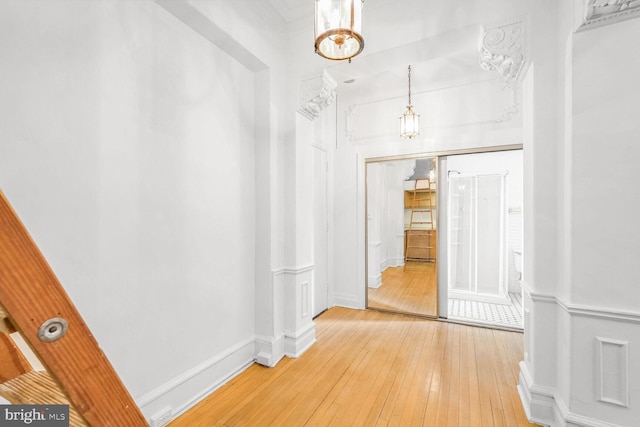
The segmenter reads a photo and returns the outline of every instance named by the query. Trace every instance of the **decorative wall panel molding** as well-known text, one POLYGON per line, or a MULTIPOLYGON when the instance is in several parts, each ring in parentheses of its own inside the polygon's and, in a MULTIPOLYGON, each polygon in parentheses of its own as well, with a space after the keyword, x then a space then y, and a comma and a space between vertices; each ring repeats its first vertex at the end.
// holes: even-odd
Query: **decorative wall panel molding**
POLYGON ((629 395, 628 378, 629 370, 628 341, 622 341, 608 338, 596 337, 596 352, 598 363, 598 371, 596 377, 598 382, 597 386, 598 400, 604 402, 625 407, 629 407, 629 395))
POLYGON ((298 111, 300 113, 312 121, 316 119, 321 111, 332 103, 336 97, 336 90, 337 84, 333 78, 325 71, 322 77, 302 81, 300 89, 300 103, 298 111))
POLYGON ((497 72, 507 84, 512 85, 516 84, 525 64, 525 22, 522 20, 507 23, 482 27, 482 33, 480 47, 480 65, 484 70, 497 72))
POLYGON ((640 0, 584 0, 584 9, 582 13, 581 21, 577 31, 580 31, 618 22, 628 19, 640 16, 640 0))
POLYGON ((354 128, 353 123, 355 112, 357 108, 357 105, 353 104, 348 106, 345 112, 345 134, 346 138, 350 141, 354 141, 354 128))
POLYGON ((517 387, 520 398, 526 413, 530 421, 543 425, 547 425, 573 427, 612 427, 631 424, 613 424, 593 417, 575 413, 570 410, 559 391, 555 388, 535 384, 527 363, 520 362, 520 367, 519 382, 517 387))
MULTIPOLYGON (((511 121, 520 113, 519 90, 516 86, 505 86, 504 80, 496 79, 465 84, 417 93, 412 96, 414 109, 420 112, 422 117, 421 124, 422 133, 416 140, 427 138, 436 130, 457 128, 473 126, 494 125, 511 121)), ((406 107, 406 97, 397 97, 359 104, 349 105, 345 111, 345 135, 348 141, 357 144, 366 144, 379 140, 391 140, 400 139, 398 117, 406 107), (388 111, 399 111, 398 116, 390 115, 388 111)))
POLYGON ((301 311, 302 309, 301 316, 304 318, 308 316, 311 308, 310 305, 311 297, 310 299, 309 290, 310 286, 308 281, 306 281, 301 284, 301 311))

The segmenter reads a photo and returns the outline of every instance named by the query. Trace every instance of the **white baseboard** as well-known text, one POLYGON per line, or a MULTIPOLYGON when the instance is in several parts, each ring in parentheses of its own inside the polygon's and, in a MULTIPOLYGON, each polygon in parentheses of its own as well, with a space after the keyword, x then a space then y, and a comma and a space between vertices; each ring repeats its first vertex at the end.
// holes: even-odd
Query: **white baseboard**
POLYGON ((604 421, 570 412, 565 402, 555 389, 547 387, 543 387, 533 384, 532 379, 527 366, 524 362, 520 362, 520 368, 519 383, 517 387, 526 415, 530 422, 536 423, 544 426, 557 427, 623 427, 622 425, 614 424, 604 421))
POLYGON ((398 267, 404 265, 404 258, 395 258, 389 257, 387 258, 381 262, 380 266, 380 270, 383 271, 391 267, 398 267))
POLYGON ((239 343, 220 354, 215 356, 188 370, 148 393, 136 399, 136 403, 147 419, 167 407, 172 407, 172 419, 185 412, 228 381, 242 372, 255 362, 255 336, 239 343))
POLYGON ((369 288, 379 288, 382 284, 382 277, 380 274, 376 276, 370 276, 369 275, 367 284, 369 288))
POLYGON ((546 426, 554 425, 555 417, 554 410, 555 406, 554 389, 548 389, 533 385, 533 381, 525 362, 520 362, 520 367, 519 382, 517 386, 518 392, 526 415, 530 422, 537 423, 546 426))
POLYGON ((347 308, 356 309, 360 309, 360 305, 357 297, 352 295, 343 294, 339 294, 335 293, 334 296, 334 301, 336 306, 347 308))

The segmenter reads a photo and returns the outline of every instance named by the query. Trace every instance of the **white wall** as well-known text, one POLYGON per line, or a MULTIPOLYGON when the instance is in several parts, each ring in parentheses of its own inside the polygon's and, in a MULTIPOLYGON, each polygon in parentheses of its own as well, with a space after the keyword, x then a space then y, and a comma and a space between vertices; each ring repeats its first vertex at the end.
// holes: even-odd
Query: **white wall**
POLYGON ((570 251, 571 287, 569 301, 579 306, 596 307, 605 318, 571 316, 573 342, 568 357, 575 362, 570 375, 571 395, 568 403, 572 411, 594 419, 605 419, 618 425, 634 425, 640 417, 640 288, 640 271, 636 268, 640 247, 640 229, 635 226, 640 208, 640 199, 637 184, 640 180, 640 171, 635 161, 640 155, 640 124, 632 112, 640 110, 640 83, 637 77, 640 73, 640 56, 635 54, 640 36, 640 18, 576 34, 573 38, 572 61, 572 138, 564 142, 570 145, 571 179, 567 184, 570 188, 570 251), (628 402, 628 407, 601 401, 598 375, 605 374, 603 389, 604 395, 628 402), (603 361, 599 360, 600 343, 599 339, 618 343, 609 346, 611 352, 603 361), (616 75, 594 85, 593 79, 616 75), (629 314, 631 321, 618 318, 621 312, 629 314), (620 359, 628 356, 628 363, 620 359), (598 206, 594 206, 594 195, 598 206))
POLYGON ((528 414, 537 422, 561 426, 634 426, 639 418, 640 370, 636 348, 640 338, 640 292, 637 288, 638 276, 635 266, 640 249, 634 214, 639 208, 635 183, 639 177, 634 163, 640 152, 637 143, 640 127, 628 114, 638 109, 640 61, 635 53, 640 30, 640 20, 636 18, 621 23, 609 18, 605 25, 573 32, 585 17, 584 2, 548 2, 539 2, 533 19, 536 38, 533 45, 534 67, 528 78, 525 104, 532 106, 525 116, 525 254, 525 356, 521 369, 519 389, 528 414), (535 206, 550 207, 545 211, 535 206))
MULTIPOLYGON (((0 184, 73 300, 123 381, 148 416, 167 404, 179 413, 225 379, 255 359, 256 280, 269 284, 274 263, 282 263, 281 246, 268 240, 280 226, 271 214, 280 210, 278 174, 268 173, 280 156, 273 140, 279 119, 271 112, 282 96, 270 95, 279 83, 258 74, 260 62, 246 51, 232 57, 154 2, 56 0, 49 2, 4 1, 0 5, 0 114, 0 184), (271 193, 255 194, 256 175, 254 164, 261 164, 271 193), (256 273, 257 251, 267 267, 266 279, 256 273), (257 208, 267 219, 267 228, 256 231, 257 208), (261 143, 262 158, 256 160, 256 140, 261 143), (267 130, 257 135, 257 124, 267 130)), ((265 42, 252 31, 243 31, 244 43, 254 49, 265 42)), ((225 23, 238 31, 244 28, 238 14, 226 10, 225 23)), ((274 317, 274 308, 266 304, 268 316, 274 317)), ((273 299, 273 289, 264 291, 273 299)))

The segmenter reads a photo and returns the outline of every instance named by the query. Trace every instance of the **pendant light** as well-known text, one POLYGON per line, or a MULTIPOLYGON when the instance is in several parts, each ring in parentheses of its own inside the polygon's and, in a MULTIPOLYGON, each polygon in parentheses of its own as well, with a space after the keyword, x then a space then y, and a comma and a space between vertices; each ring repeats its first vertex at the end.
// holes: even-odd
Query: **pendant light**
POLYGON ((315 52, 325 58, 332 60, 343 60, 348 59, 351 63, 351 58, 357 55, 363 50, 364 40, 361 34, 363 0, 315 0, 315 52))
POLYGON ((402 137, 410 139, 414 137, 419 135, 420 131, 419 120, 420 116, 414 112, 411 103, 411 67, 409 64, 408 69, 408 105, 406 110, 404 114, 400 118, 400 134, 402 137))

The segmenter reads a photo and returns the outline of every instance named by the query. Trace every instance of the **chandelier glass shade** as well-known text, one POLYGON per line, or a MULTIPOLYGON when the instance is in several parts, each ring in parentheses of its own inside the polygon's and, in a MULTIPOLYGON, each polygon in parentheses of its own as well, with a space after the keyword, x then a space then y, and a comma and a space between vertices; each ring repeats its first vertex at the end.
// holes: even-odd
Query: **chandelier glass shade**
POLYGON ((364 46, 364 40, 361 34, 363 0, 315 0, 315 52, 325 58, 332 60, 349 60, 360 53, 364 46))
POLYGON ((411 104, 411 67, 409 64, 408 69, 408 103, 407 108, 405 112, 400 118, 400 133, 401 137, 410 139, 415 137, 420 134, 420 122, 419 124, 420 116, 415 113, 411 104))

